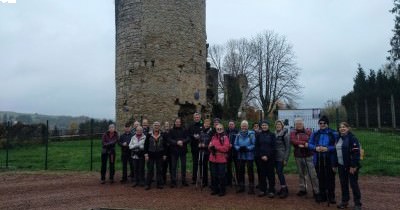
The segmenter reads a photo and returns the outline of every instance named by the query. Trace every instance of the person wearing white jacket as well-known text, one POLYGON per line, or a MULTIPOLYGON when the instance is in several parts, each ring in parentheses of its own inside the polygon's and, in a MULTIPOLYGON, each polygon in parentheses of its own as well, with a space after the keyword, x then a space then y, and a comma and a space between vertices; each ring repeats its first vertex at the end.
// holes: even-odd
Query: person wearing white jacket
POLYGON ((132 187, 140 186, 144 186, 145 182, 144 174, 145 174, 144 170, 145 170, 144 148, 144 145, 146 137, 143 133, 143 128, 139 125, 136 129, 136 133, 132 138, 129 147, 131 151, 131 156, 133 160, 134 168, 135 179, 135 183, 132 187))

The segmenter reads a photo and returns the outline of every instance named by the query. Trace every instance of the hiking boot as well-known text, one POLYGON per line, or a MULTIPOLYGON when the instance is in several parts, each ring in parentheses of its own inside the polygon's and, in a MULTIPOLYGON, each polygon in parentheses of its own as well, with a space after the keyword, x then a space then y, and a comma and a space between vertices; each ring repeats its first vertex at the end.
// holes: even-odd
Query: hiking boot
POLYGON ((223 191, 219 192, 218 196, 223 197, 221 196, 225 196, 225 192, 221 192, 223 191))
POLYGON ((145 190, 150 190, 151 188, 150 184, 149 186, 148 184, 145 188, 145 190))
POLYGON ((157 189, 163 189, 163 185, 157 185, 157 189))
POLYGON ((126 183, 127 181, 127 179, 121 179, 120 182, 122 184, 126 183))
POLYGON ((356 205, 354 208, 354 210, 361 210, 361 206, 360 205, 356 205))
POLYGON ((296 195, 302 197, 300 196, 304 196, 307 195, 307 191, 304 191, 300 190, 296 195))
POLYGON ((254 190, 254 186, 250 185, 252 186, 249 186, 249 189, 248 194, 250 195, 254 195, 255 194, 254 190))
POLYGON ((112 179, 110 179, 110 183, 113 184, 114 182, 114 180, 112 179))
POLYGON ((288 188, 286 187, 282 187, 284 188, 281 188, 279 197, 282 199, 288 197, 288 188))
POLYGON ((270 192, 266 195, 270 198, 274 198, 275 194, 276 193, 270 192))
POLYGON ((267 193, 263 191, 261 191, 258 193, 258 197, 263 197, 267 195, 267 193))
POLYGON ((245 191, 244 187, 240 187, 236 192, 237 193, 243 193, 245 191))
POLYGON ((336 204, 336 202, 335 198, 329 198, 329 203, 332 204, 336 204))
POLYGON ((347 202, 342 202, 338 204, 337 207, 339 209, 343 209, 347 208, 348 204, 347 202))
POLYGON ((320 194, 318 193, 319 194, 314 194, 315 200, 318 204, 319 203, 322 202, 322 198, 320 194))
POLYGON ((189 186, 187 182, 186 181, 182 181, 182 186, 189 186))
POLYGON ((104 184, 106 183, 105 180, 100 180, 102 181, 99 183, 104 184))

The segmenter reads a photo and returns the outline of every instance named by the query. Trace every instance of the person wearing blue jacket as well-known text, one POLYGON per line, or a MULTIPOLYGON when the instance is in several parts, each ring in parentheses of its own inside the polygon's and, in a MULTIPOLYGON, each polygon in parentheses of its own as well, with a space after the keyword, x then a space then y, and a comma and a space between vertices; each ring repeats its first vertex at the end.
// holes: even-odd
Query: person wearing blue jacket
POLYGON ((269 130, 269 125, 266 120, 261 122, 261 128, 260 132, 256 135, 255 148, 255 152, 256 160, 258 164, 260 174, 259 181, 259 188, 260 192, 258 196, 261 197, 267 195, 271 198, 275 197, 275 175, 274 171, 275 159, 275 151, 276 137, 274 133, 269 130), (267 183, 266 181, 268 177, 268 194, 267 191, 267 183))
POLYGON ((340 133, 340 137, 336 144, 336 162, 338 169, 341 188, 341 193, 342 199, 340 203, 337 207, 341 209, 347 208, 350 199, 349 190, 349 182, 352 189, 353 194, 354 206, 355 204, 354 210, 361 210, 361 196, 360 189, 358 183, 358 177, 359 169, 361 168, 360 163, 360 150, 361 150, 359 142, 352 132, 350 132, 350 127, 348 123, 342 121, 339 128, 340 133))
POLYGON ((338 133, 335 131, 329 128, 329 120, 326 116, 322 116, 318 121, 320 129, 312 134, 310 138, 309 143, 304 145, 314 152, 314 156, 313 160, 316 170, 319 182, 319 187, 321 199, 321 202, 327 202, 331 204, 335 204, 335 175, 333 167, 335 166, 335 143, 338 138, 338 133))
POLYGON ((237 136, 234 143, 234 147, 238 154, 238 175, 239 188, 236 193, 241 193, 245 191, 244 185, 245 183, 245 167, 247 167, 247 170, 249 182, 249 189, 248 194, 254 194, 254 172, 253 165, 254 159, 255 139, 255 135, 254 131, 247 130, 249 126, 248 121, 244 120, 241 123, 241 130, 237 136))

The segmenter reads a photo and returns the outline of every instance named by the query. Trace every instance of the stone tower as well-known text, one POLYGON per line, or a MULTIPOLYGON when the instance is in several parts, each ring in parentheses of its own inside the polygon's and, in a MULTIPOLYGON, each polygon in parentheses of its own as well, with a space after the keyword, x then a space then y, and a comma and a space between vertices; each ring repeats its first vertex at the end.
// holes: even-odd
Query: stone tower
POLYGON ((124 123, 133 119, 147 118, 151 121, 170 121, 179 116, 184 118, 191 115, 196 111, 200 112, 206 108, 206 54, 205 0, 115 0, 116 38, 116 120, 117 126, 120 130, 124 123))

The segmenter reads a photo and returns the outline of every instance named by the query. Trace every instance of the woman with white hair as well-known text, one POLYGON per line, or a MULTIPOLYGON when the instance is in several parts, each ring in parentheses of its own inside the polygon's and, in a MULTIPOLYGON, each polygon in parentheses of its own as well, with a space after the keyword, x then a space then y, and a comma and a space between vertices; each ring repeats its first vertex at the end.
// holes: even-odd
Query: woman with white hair
POLYGON ((135 181, 136 181, 133 187, 140 186, 144 186, 144 181, 145 183, 144 176, 144 171, 145 167, 144 166, 145 162, 144 157, 144 145, 146 137, 143 133, 143 129, 140 125, 136 129, 136 133, 132 138, 129 147, 131 151, 134 167, 135 181))
POLYGON ((239 189, 236 193, 241 193, 245 191, 245 167, 247 167, 247 170, 249 182, 249 189, 248 194, 254 194, 254 172, 253 165, 254 159, 255 139, 255 135, 254 131, 248 130, 249 126, 248 121, 244 120, 241 123, 241 130, 237 136, 234 143, 234 147, 238 154, 238 175, 239 189))
POLYGON ((109 160, 109 179, 112 184, 114 182, 115 166, 115 144, 117 143, 118 139, 118 134, 115 130, 115 125, 110 123, 108 131, 103 134, 102 139, 102 143, 101 164, 101 184, 105 184, 105 180, 107 165, 107 160, 109 160))

